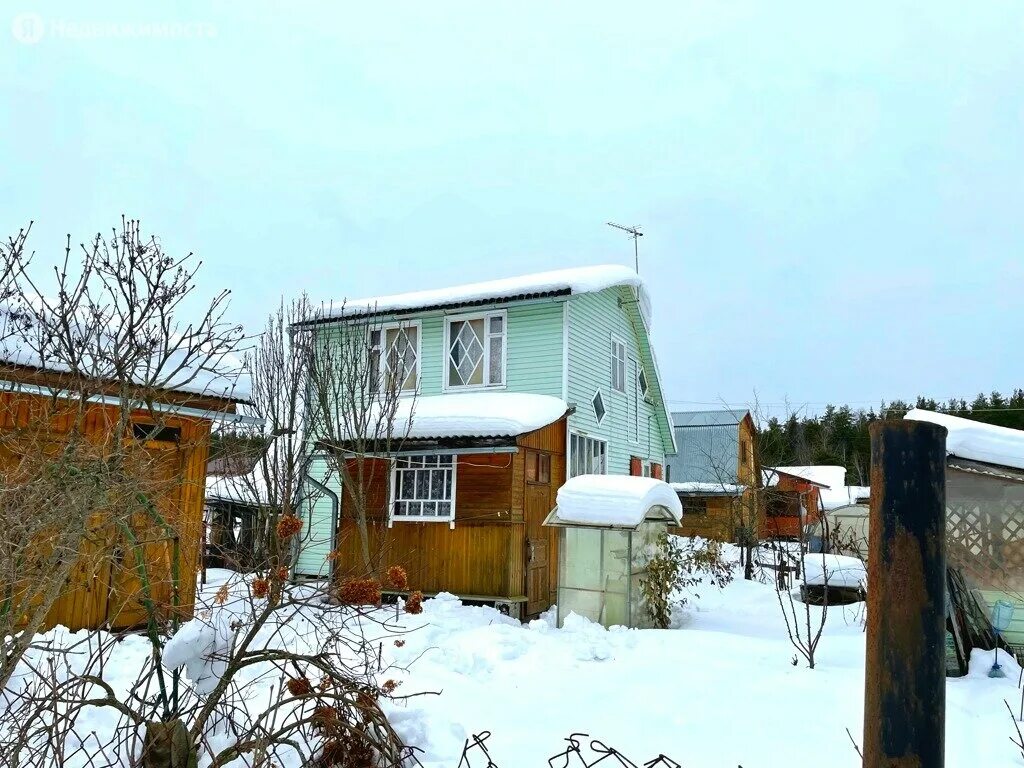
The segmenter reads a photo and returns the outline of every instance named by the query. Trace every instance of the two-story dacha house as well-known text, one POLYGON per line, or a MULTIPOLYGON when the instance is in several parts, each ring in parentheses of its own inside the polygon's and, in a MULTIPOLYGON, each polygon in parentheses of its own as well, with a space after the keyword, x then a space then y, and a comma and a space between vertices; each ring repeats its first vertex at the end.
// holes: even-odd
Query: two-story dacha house
MULTIPOLYGON (((411 587, 429 594, 447 590, 467 599, 497 603, 517 615, 533 615, 551 606, 557 585, 557 554, 554 533, 541 525, 555 503, 556 491, 567 477, 589 473, 662 475, 665 457, 675 446, 650 337, 651 310, 647 293, 635 271, 617 265, 563 270, 463 286, 345 302, 345 310, 316 319, 315 332, 334 332, 372 317, 367 348, 404 361, 403 386, 410 407, 399 407, 394 431, 404 436, 400 449, 374 475, 366 495, 378 499, 381 516, 374 521, 372 541, 381 563, 405 566, 411 587)), ((343 576, 361 570, 352 514, 346 514, 345 496, 322 459, 313 461, 309 479, 328 488, 310 507, 296 568, 297 575, 325 575, 327 553, 335 551, 334 566, 343 576)))

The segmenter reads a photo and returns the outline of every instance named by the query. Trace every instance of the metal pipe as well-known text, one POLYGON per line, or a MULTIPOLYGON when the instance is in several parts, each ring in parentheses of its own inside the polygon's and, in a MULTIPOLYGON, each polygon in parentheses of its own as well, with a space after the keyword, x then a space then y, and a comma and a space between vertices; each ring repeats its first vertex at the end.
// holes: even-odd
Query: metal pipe
POLYGON ((869 528, 867 633, 865 686, 863 768, 942 768, 944 760, 945 669, 945 619, 944 600, 946 573, 945 502, 945 427, 918 421, 887 421, 871 423, 871 494, 869 528))

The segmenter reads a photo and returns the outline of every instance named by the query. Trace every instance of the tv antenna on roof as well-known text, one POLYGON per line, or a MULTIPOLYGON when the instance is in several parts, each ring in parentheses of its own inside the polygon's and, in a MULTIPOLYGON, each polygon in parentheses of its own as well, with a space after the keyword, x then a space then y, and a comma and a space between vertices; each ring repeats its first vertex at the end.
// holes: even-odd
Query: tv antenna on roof
POLYGON ((630 235, 634 242, 635 269, 639 274, 638 255, 638 248, 637 241, 640 236, 643 236, 639 225, 630 227, 611 222, 606 222, 608 226, 610 226, 626 232, 630 235))

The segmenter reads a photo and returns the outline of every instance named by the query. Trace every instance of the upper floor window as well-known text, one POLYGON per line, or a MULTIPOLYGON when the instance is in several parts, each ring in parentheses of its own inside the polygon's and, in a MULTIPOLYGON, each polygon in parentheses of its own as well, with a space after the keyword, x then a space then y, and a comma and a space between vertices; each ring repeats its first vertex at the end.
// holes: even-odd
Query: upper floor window
POLYGON ((626 346, 624 342, 612 336, 611 343, 611 372, 612 376, 611 385, 613 390, 619 392, 625 392, 626 372, 626 346))
POLYGON ((393 387, 401 392, 417 391, 419 379, 420 337, 420 326, 418 322, 389 324, 369 329, 368 334, 369 358, 371 381, 376 390, 384 382, 389 389, 393 387))
POLYGON ((445 377, 445 388, 501 386, 505 384, 506 334, 506 312, 497 312, 477 315, 457 316, 446 321, 446 339, 447 361, 445 377))
POLYGON ((649 384, 644 370, 641 366, 638 377, 638 383, 640 392, 643 397, 647 397, 649 390, 649 384))

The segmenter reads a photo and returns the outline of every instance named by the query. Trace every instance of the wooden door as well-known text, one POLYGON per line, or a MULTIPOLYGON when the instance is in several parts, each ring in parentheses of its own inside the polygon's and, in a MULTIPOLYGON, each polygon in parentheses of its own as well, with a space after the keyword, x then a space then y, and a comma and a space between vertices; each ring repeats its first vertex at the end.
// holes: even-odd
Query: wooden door
POLYGON ((551 466, 550 454, 527 449, 525 453, 526 468, 525 479, 525 507, 524 512, 526 531, 526 594, 527 598, 526 613, 532 615, 547 609, 550 604, 550 563, 551 551, 549 530, 542 526, 552 507, 551 466))
MULTIPOLYGON (((159 608, 167 609, 170 605, 172 593, 172 575, 173 539, 149 512, 136 511, 128 522, 138 546, 134 546, 130 538, 119 531, 112 561, 107 604, 106 619, 113 628, 125 628, 139 626, 145 623, 148 617, 143 600, 145 592, 138 568, 137 553, 141 552, 143 563, 153 599, 159 608)), ((148 451, 146 490, 163 519, 174 529, 181 523, 180 501, 182 496, 182 451, 177 445, 159 445, 148 451)), ((195 575, 182 568, 181 579, 194 579, 195 575)))

